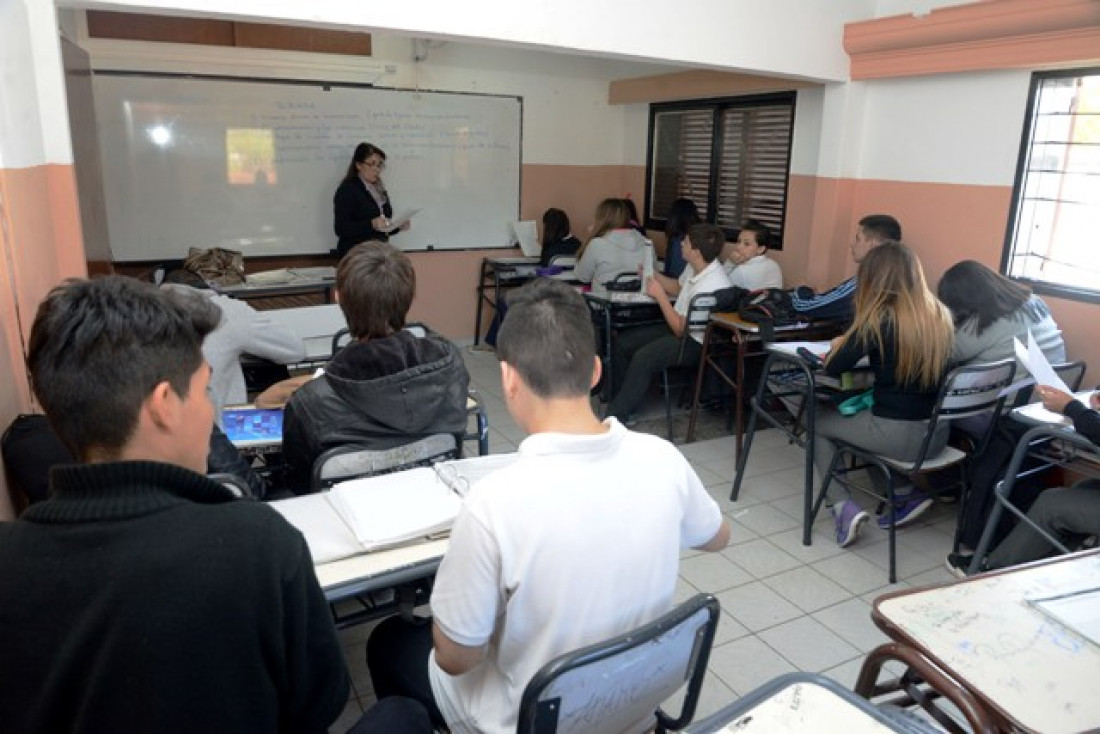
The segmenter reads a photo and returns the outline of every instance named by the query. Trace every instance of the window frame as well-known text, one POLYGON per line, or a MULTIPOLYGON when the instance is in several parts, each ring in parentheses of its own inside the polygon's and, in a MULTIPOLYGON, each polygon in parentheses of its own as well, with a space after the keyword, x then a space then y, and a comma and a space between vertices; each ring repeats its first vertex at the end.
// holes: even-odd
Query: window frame
POLYGON ((1039 280, 1010 274, 1019 217, 1023 206, 1023 190, 1028 169, 1029 153, 1033 143, 1034 128, 1037 118, 1035 107, 1044 80, 1071 77, 1100 76, 1100 67, 1079 68, 1032 72, 1030 80, 1016 168, 999 272, 1013 280, 1029 286, 1034 293, 1089 303, 1100 303, 1100 288, 1091 289, 1044 280, 1039 280))
MULTIPOLYGON (((660 113, 708 110, 712 113, 712 130, 709 179, 708 184, 705 222, 714 223, 718 216, 719 186, 721 175, 725 131, 722 122, 723 114, 731 109, 771 106, 790 104, 790 137, 787 147, 783 183, 780 231, 776 232, 769 249, 782 251, 785 238, 786 219, 795 136, 797 108, 797 90, 783 91, 727 97, 698 99, 649 104, 646 162, 644 209, 644 223, 647 229, 664 231, 667 219, 654 216, 652 197, 654 168, 655 128, 657 117, 660 113)), ((735 238, 740 230, 737 226, 720 225, 728 238, 735 238)))

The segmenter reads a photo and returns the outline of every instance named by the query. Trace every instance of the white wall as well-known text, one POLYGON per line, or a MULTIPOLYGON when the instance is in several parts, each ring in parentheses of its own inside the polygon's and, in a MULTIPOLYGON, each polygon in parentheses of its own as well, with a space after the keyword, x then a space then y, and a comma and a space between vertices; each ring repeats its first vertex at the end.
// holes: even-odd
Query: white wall
POLYGON ((67 111, 55 11, 53 4, 29 0, 2 0, 0 4, 0 168, 23 168, 50 163, 72 164, 72 153, 69 141, 67 111))
POLYGON ((273 3, 267 0, 64 0, 61 5, 161 14, 194 15, 368 30, 391 35, 461 39, 624 59, 665 61, 685 66, 759 72, 819 80, 843 81, 848 75, 848 61, 841 44, 844 23, 874 16, 875 0, 682 0, 676 3, 625 4, 617 0, 527 0, 507 3, 496 0, 420 0, 416 2, 350 2, 346 0, 317 0, 273 3))
POLYGON ((861 164, 856 172, 857 178, 960 184, 1012 186, 1025 115, 1030 76, 1028 71, 1009 70, 992 72, 951 74, 881 81, 866 82, 866 106, 863 123, 861 164))

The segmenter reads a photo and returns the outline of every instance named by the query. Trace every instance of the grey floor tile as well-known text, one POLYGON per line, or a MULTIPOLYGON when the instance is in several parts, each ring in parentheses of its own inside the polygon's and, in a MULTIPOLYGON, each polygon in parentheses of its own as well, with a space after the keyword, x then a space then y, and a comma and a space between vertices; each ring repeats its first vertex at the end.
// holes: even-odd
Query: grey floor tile
POLYGON ((858 655, 860 651, 811 617, 802 617, 758 633, 762 640, 800 670, 814 672, 820 672, 853 658, 858 655))
POLYGON ((675 604, 679 604, 684 602, 691 598, 701 591, 680 577, 677 580, 673 598, 675 604))
POLYGON ((755 636, 748 636, 712 649, 709 667, 712 672, 739 697, 743 696, 763 684, 782 674, 796 671, 795 667, 762 641, 755 636))
POLYGON ((722 551, 722 554, 746 570, 756 578, 765 578, 791 569, 801 565, 799 561, 763 537, 748 542, 732 546, 722 551))
POLYGON ((814 568, 846 589, 855 594, 862 594, 874 589, 881 587, 888 582, 881 566, 875 564, 856 554, 844 552, 841 548, 841 553, 812 564, 814 568))
POLYGON ((844 549, 840 548, 829 530, 815 527, 811 534, 811 545, 807 546, 802 544, 803 534, 801 525, 794 529, 771 535, 769 540, 802 563, 814 563, 844 553, 844 549))
POLYGON ((837 603, 852 597, 852 592, 835 583, 826 576, 810 567, 801 566, 763 580, 765 584, 805 612, 812 612, 837 603))
MULTIPOLYGON (((692 721, 698 721, 721 709, 739 697, 716 675, 708 670, 699 694, 695 714, 692 721)), ((670 715, 675 716, 680 712, 687 686, 686 685, 671 698, 662 704, 662 709, 670 715)))
POLYGON ((833 680, 849 690, 854 690, 856 682, 864 661, 865 655, 860 655, 837 666, 831 668, 823 672, 823 675, 833 680))
POLYGON ((717 594, 723 610, 749 630, 755 633, 802 616, 802 611, 761 582, 755 582, 717 594))
POLYGON ((723 611, 721 614, 713 645, 717 646, 750 634, 747 628, 746 628, 729 614, 723 611))
POLYGON ((705 553, 682 561, 680 565, 680 576, 699 590, 714 594, 753 581, 755 577, 719 553, 705 553))
POLYGON ((762 503, 744 508, 744 515, 738 515, 738 521, 752 530, 759 535, 765 536, 802 526, 799 521, 768 503, 762 503))
POLYGON ((766 502, 770 502, 789 497, 795 496, 801 499, 802 495, 801 487, 793 484, 777 474, 773 473, 750 477, 743 480, 738 499, 756 499, 766 502))
POLYGON ((841 637, 865 654, 889 639, 882 631, 877 628, 871 618, 871 604, 858 597, 814 612, 811 616, 830 630, 841 637))

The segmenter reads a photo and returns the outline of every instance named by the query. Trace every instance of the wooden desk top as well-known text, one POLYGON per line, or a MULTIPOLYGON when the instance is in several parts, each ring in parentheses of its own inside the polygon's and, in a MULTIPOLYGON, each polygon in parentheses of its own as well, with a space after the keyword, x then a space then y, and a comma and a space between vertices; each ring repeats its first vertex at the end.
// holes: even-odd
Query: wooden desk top
POLYGON ((996 717, 1030 731, 1055 732, 1094 731, 1100 729, 1100 698, 1097 694, 1097 678, 1100 673, 1100 647, 1030 605, 1026 599, 1100 587, 1100 549, 969 578, 947 586, 903 591, 885 595, 876 600, 871 618, 892 638, 916 649, 945 670, 979 698, 996 717))

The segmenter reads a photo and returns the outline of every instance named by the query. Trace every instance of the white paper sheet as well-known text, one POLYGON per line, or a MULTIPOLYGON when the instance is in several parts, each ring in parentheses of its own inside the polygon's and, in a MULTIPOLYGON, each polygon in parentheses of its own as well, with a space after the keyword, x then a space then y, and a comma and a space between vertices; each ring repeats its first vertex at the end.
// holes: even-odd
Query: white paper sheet
POLYGON ((517 242, 526 257, 539 257, 541 250, 538 240, 537 227, 537 222, 530 220, 513 222, 513 231, 517 242))
POLYGON ((399 228, 410 222, 415 215, 421 210, 419 209, 412 209, 396 213, 388 222, 390 230, 399 228))
POLYGON ((1014 345, 1017 358, 1031 374, 1039 385, 1052 387, 1067 393, 1072 392, 1064 382, 1054 371, 1049 362, 1035 341, 1033 336, 1029 330, 1028 335, 1028 344, 1026 349, 1019 339, 1014 339, 1014 345))

